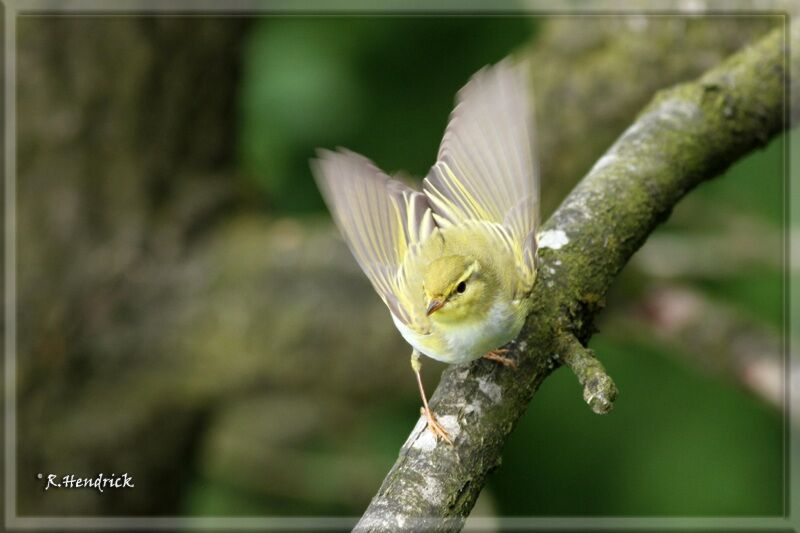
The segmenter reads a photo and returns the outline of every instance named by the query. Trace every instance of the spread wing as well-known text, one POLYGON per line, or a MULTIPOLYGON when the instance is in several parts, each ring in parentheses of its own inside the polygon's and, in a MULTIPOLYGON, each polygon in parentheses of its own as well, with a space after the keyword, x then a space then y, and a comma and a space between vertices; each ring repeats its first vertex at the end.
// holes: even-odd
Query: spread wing
POLYGON ((363 156, 340 148, 337 152, 318 150, 318 158, 312 161, 312 169, 319 187, 333 217, 358 263, 378 293, 397 319, 411 327, 414 321, 409 303, 403 301, 401 286, 404 282, 401 266, 406 255, 427 238, 436 228, 426 196, 389 177, 363 156))
POLYGON ((504 61, 478 71, 458 94, 456 106, 451 115, 435 164, 423 183, 423 190, 430 203, 436 223, 443 228, 472 221, 483 221, 501 225, 506 242, 520 258, 520 272, 529 287, 535 276, 536 230, 538 224, 539 194, 538 172, 534 162, 531 125, 533 117, 527 82, 527 68, 504 61))

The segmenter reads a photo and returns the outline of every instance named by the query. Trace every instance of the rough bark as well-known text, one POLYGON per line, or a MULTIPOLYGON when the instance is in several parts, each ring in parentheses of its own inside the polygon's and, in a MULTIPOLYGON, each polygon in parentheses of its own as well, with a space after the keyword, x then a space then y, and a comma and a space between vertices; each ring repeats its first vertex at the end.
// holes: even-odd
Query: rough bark
MULTIPOLYGON (((432 399, 432 407, 455 440, 453 447, 435 441, 421 418, 402 448, 399 457, 356 528, 360 531, 381 531, 422 527, 439 530, 459 530, 491 472, 499 466, 504 443, 543 380, 568 357, 563 348, 576 344, 563 339, 572 337, 584 345, 591 335, 594 316, 603 305, 604 296, 615 277, 656 226, 665 219, 681 197, 704 180, 712 178, 750 150, 760 146, 788 125, 784 98, 790 66, 785 64, 786 48, 782 27, 694 81, 660 92, 558 208, 542 228, 541 268, 532 297, 535 306, 520 337, 512 344, 510 356, 518 360, 519 369, 502 368, 483 360, 447 369, 432 399)), ((796 55, 791 66, 791 74, 800 74, 796 55)), ((607 378, 601 369, 588 383, 607 378)), ((800 40, 796 33, 791 41, 794 48, 800 40)))

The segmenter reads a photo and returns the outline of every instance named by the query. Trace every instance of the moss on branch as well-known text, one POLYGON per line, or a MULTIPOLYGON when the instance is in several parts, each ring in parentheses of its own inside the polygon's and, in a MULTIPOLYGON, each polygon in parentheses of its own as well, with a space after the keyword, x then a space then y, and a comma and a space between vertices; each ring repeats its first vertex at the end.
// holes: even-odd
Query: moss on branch
MULTIPOLYGON (((782 27, 736 54, 695 81, 660 92, 570 194, 542 228, 541 266, 533 296, 533 310, 519 338, 509 346, 520 368, 510 370, 483 360, 448 368, 430 402, 455 441, 453 447, 432 441, 422 422, 418 423, 356 529, 366 531, 426 528, 446 531, 460 529, 490 473, 499 466, 503 445, 541 383, 560 363, 556 357, 568 337, 571 350, 566 358, 589 391, 613 391, 613 383, 591 384, 592 376, 606 376, 582 348, 591 336, 593 319, 616 276, 657 225, 666 219, 674 205, 696 185, 719 174, 729 165, 788 126, 784 98, 789 68, 796 76, 799 70, 796 58, 790 66, 785 61, 785 37, 782 27)), ((800 44, 796 34, 791 40, 796 49, 800 44)))

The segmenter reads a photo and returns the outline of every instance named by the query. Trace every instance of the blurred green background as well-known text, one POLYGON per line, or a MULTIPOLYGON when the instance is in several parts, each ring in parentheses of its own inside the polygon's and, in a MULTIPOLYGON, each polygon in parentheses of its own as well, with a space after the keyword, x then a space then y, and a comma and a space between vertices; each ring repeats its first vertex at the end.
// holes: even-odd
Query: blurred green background
MULTIPOLYGON (((332 227, 307 166, 317 147, 343 146, 367 155, 385 170, 423 177, 434 158, 456 92, 476 69, 510 54, 531 57, 546 211, 551 211, 659 88, 694 77, 776 24, 776 18, 417 16, 279 16, 258 18, 28 16, 18 20, 19 296, 18 510, 22 514, 359 515, 381 482, 418 415, 418 399, 406 347, 332 227), (35 472, 90 473, 130 471, 138 481, 135 492, 42 494, 35 472)), ((744 158, 721 177, 694 190, 631 262, 612 290, 591 344, 622 391, 613 413, 599 418, 584 405, 577 380, 563 368, 546 381, 513 436, 476 509, 480 515, 626 515, 671 516, 776 515, 783 512, 784 462, 780 345, 783 328, 783 138, 744 158)), ((426 361, 428 387, 435 385, 440 365, 426 361)))
POLYGON ((275 17, 258 22, 245 42, 240 106, 240 169, 254 182, 274 210, 289 214, 321 211, 322 203, 313 181, 308 180, 308 160, 317 147, 344 146, 367 155, 387 171, 403 171, 423 177, 434 159, 456 92, 477 68, 501 58, 535 33, 535 20, 528 17, 342 17, 275 17))

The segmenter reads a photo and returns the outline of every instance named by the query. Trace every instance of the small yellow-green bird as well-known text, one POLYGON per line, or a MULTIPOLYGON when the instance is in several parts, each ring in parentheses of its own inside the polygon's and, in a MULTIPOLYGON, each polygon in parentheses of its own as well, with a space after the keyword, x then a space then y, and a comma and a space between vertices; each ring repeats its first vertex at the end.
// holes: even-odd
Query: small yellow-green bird
POLYGON ((312 166, 320 190, 353 255, 389 309, 393 321, 405 340, 412 345, 411 364, 416 376, 428 425, 436 437, 452 442, 429 407, 420 376, 419 353, 447 363, 460 363, 484 357, 515 366, 500 348, 519 334, 529 309, 529 296, 535 280, 539 199, 538 179, 532 145, 532 112, 527 87, 527 69, 506 59, 498 64, 480 69, 460 91, 435 162, 422 184, 421 192, 389 177, 366 158, 342 148, 335 152, 320 150, 312 166))

